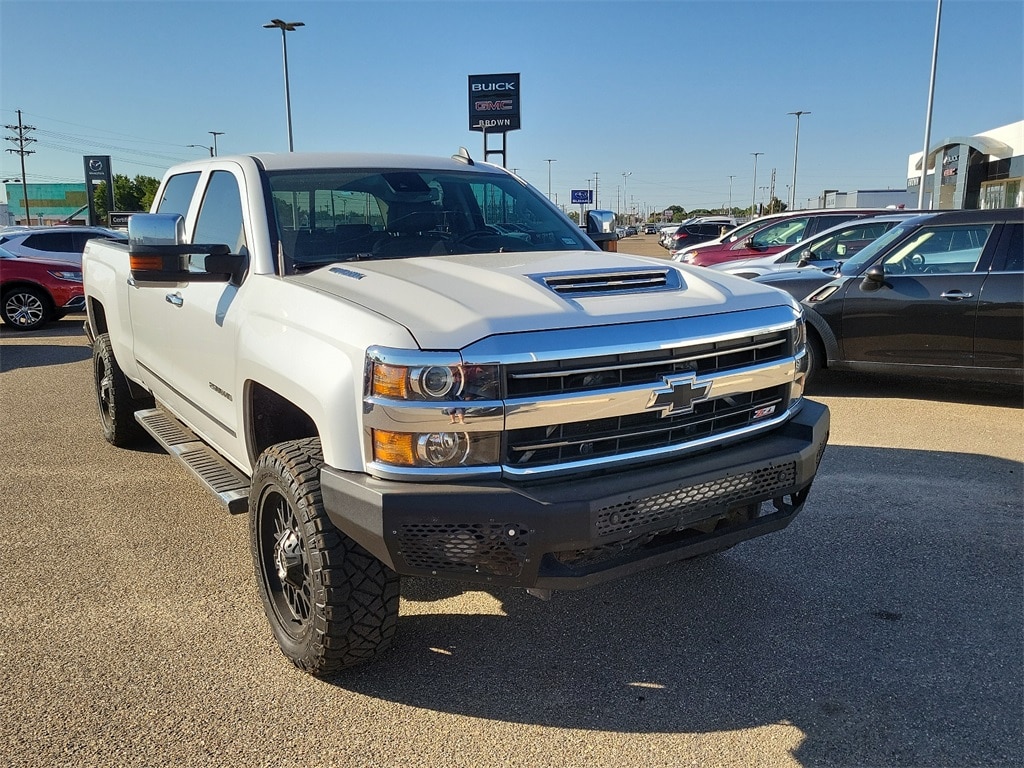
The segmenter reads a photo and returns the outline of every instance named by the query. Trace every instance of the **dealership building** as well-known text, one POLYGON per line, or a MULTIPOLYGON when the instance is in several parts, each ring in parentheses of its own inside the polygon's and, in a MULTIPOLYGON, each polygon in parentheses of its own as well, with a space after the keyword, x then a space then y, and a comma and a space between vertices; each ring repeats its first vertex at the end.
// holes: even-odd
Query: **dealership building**
MULTIPOLYGON (((924 208, 945 209, 983 209, 1024 207, 1024 121, 1020 121, 972 136, 957 136, 944 139, 929 148, 926 160, 924 208)), ((922 168, 922 151, 908 156, 907 191, 918 195, 922 168)))

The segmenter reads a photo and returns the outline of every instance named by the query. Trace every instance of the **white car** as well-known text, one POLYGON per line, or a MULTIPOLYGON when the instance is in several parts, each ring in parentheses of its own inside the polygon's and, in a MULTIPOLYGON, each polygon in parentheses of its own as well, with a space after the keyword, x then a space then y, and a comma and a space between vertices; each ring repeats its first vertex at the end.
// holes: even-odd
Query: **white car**
POLYGON ((5 228, 0 234, 0 245, 9 252, 18 257, 64 261, 80 266, 85 245, 89 240, 97 238, 126 241, 127 237, 124 233, 102 227, 86 226, 58 225, 39 227, 15 227, 5 228))
POLYGON ((807 269, 831 270, 865 246, 899 223, 916 214, 902 213, 855 220, 843 223, 830 228, 781 252, 765 257, 723 262, 706 268, 749 278, 784 270, 807 269))

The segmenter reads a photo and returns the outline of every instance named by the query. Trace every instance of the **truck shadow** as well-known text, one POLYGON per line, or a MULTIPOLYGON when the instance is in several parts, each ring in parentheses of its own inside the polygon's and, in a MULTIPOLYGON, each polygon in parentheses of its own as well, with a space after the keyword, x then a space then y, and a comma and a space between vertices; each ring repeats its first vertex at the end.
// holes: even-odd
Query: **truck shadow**
POLYGON ((789 529, 716 556, 651 571, 631 579, 578 592, 561 592, 545 603, 516 590, 487 590, 494 599, 494 614, 467 613, 459 585, 419 579, 406 580, 397 643, 382 662, 338 676, 332 683, 348 690, 425 709, 508 722, 621 733, 709 733, 787 723, 804 734, 794 756, 803 765, 921 765, 1012 764, 1024 748, 1020 710, 1024 624, 1022 617, 1022 473, 1020 464, 987 456, 837 446, 829 449, 807 508, 789 529))
POLYGON ((17 331, 0 324, 0 373, 23 368, 57 365, 79 362, 90 359, 92 353, 82 329, 84 314, 61 320, 34 331, 17 331), (80 337, 81 345, 52 344, 53 339, 63 339, 76 336, 80 337))

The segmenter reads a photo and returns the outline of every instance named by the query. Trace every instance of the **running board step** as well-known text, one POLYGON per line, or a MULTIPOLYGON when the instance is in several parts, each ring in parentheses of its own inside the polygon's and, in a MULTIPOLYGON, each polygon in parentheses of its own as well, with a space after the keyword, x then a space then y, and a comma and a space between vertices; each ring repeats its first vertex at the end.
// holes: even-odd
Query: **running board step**
POLYGON ((248 509, 249 479, 199 438, 181 422, 162 409, 155 408, 136 412, 135 417, 140 424, 169 454, 184 464, 231 514, 245 513, 248 509))

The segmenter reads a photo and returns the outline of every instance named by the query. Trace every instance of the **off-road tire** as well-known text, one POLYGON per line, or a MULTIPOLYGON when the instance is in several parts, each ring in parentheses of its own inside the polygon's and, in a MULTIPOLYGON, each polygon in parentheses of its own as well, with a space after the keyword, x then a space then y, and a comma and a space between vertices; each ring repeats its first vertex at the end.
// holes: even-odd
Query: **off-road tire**
POLYGON ((0 317, 5 325, 15 330, 26 331, 35 330, 56 319, 53 304, 48 294, 40 289, 31 286, 13 287, 4 293, 0 301, 0 317))
POLYGON ((262 603, 274 636, 285 656, 298 667, 317 676, 328 676, 352 666, 370 661, 391 645, 397 625, 399 602, 399 576, 333 525, 324 509, 320 484, 320 470, 324 462, 319 438, 283 442, 266 449, 254 467, 249 498, 250 544, 262 603))
POLYGON ((137 399, 133 397, 127 381, 114 356, 109 335, 105 332, 96 338, 93 345, 93 368, 96 397, 102 431, 106 441, 117 447, 128 447, 145 439, 147 433, 135 419, 135 412, 152 406, 152 399, 137 399))

